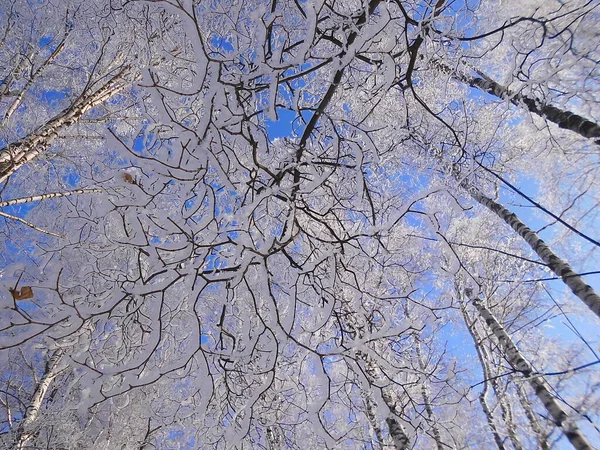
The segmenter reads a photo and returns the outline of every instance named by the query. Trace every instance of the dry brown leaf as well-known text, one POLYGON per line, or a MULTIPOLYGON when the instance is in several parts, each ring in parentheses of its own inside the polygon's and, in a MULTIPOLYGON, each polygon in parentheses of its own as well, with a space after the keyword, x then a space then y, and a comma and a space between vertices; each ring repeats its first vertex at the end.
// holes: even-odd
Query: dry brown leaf
POLYGON ((33 298, 33 291, 31 287, 29 286, 25 286, 18 290, 10 289, 10 291, 15 301, 16 300, 24 300, 28 299, 33 298))
POLYGON ((123 177, 124 181, 130 184, 135 184, 135 183, 134 179, 132 175, 126 172, 124 174, 123 172, 123 177))

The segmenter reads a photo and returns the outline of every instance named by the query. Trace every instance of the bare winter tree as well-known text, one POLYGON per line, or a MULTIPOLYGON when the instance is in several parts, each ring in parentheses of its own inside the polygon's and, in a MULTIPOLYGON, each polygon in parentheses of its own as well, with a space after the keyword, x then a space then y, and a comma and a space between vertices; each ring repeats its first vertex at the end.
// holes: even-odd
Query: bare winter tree
POLYGON ((1 442, 6 448, 253 448, 272 449, 335 448, 398 449, 595 447, 600 442, 597 337, 600 302, 596 293, 597 253, 598 83, 597 4, 584 1, 304 1, 183 0, 34 3, 16 0, 0 8, 0 121, 0 290, 0 356, 21 355, 0 372, 1 442))

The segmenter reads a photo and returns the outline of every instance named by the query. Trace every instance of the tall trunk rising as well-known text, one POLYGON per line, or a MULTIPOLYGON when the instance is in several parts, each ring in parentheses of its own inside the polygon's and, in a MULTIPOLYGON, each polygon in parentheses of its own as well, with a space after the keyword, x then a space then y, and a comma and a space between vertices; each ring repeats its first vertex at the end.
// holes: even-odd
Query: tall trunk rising
POLYGON ((518 385, 517 388, 517 393, 520 399, 521 404, 523 407, 526 416, 535 435, 538 445, 541 450, 550 450, 550 447, 547 441, 547 435, 542 429, 536 417, 535 418, 535 413, 531 405, 528 400, 523 387, 518 385))
POLYGON ((480 192, 476 188, 468 186, 466 182, 461 183, 476 201, 487 208, 498 216, 514 230, 529 244, 532 249, 557 276, 561 277, 563 281, 572 291, 579 298, 600 318, 600 296, 595 292, 593 288, 585 283, 579 274, 573 271, 569 264, 557 256, 543 240, 532 230, 528 227, 512 212, 505 208, 500 204, 487 197, 480 192))
POLYGON ((470 321, 464 306, 461 301, 461 309, 467 329, 473 341, 476 352, 482 369, 483 379, 483 388, 479 396, 479 400, 496 445, 499 450, 505 450, 504 442, 496 425, 492 411, 491 411, 487 402, 487 396, 489 392, 489 385, 488 381, 491 377, 489 369, 482 350, 481 341, 475 329, 474 324, 470 321))
POLYGON ((5 180, 23 165, 31 161, 50 146, 62 128, 77 122, 86 112, 105 101, 123 89, 127 85, 121 82, 129 71, 129 67, 127 66, 122 69, 99 89, 92 94, 84 94, 68 108, 26 137, 16 142, 9 144, 0 150, 0 182, 5 180))
MULTIPOLYGON (((390 436, 392 439, 395 450, 407 450, 410 446, 410 441, 404 429, 395 416, 399 417, 399 413, 394 406, 394 402, 390 394, 385 389, 381 389, 382 399, 390 411, 389 415, 385 419, 390 436)), ((358 350, 355 355, 365 363, 365 371, 368 376, 370 383, 378 378, 378 372, 376 364, 370 355, 362 351, 358 350)), ((375 412, 377 408, 376 402, 365 393, 367 401, 367 414, 378 439, 382 439, 380 443, 384 443, 381 433, 381 431, 377 423, 375 412)), ((346 311, 346 322, 349 329, 353 331, 357 336, 362 338, 362 332, 357 325, 357 321, 355 315, 352 311, 346 311)))
POLYGON ((465 293, 477 310, 482 318, 489 327, 503 349, 507 360, 515 369, 523 374, 550 415, 555 424, 561 429, 574 448, 578 450, 593 450, 593 448, 576 424, 570 421, 568 415, 552 393, 549 385, 533 368, 527 360, 521 353, 508 334, 492 314, 478 297, 474 295, 472 289, 467 289, 465 293))
POLYGON ((31 401, 27 408, 23 419, 18 428, 15 446, 15 450, 23 450, 28 447, 28 443, 34 436, 32 429, 43 403, 46 394, 54 378, 60 373, 59 368, 59 364, 63 354, 61 349, 55 351, 49 359, 46 364, 44 373, 38 383, 31 401))
MULTIPOLYGON (((430 424, 432 434, 435 441, 437 450, 445 450, 445 445, 442 441, 441 434, 436 422, 435 419, 434 413, 426 383, 423 383, 421 387, 421 394, 424 404, 428 420, 430 424)), ((427 363, 423 357, 421 350, 421 346, 419 341, 417 341, 415 346, 419 367, 422 373, 426 373, 427 369, 427 363)), ((407 318, 410 316, 406 313, 407 318)))
POLYGON ((586 118, 576 114, 570 111, 561 109, 551 105, 546 104, 540 100, 518 93, 513 92, 507 87, 500 84, 481 72, 477 71, 478 76, 473 76, 451 69, 442 62, 437 64, 446 71, 450 71, 453 77, 467 84, 472 87, 492 95, 500 99, 508 100, 516 106, 525 108, 529 111, 554 123, 563 129, 567 129, 576 133, 583 137, 590 139, 595 139, 595 143, 600 145, 600 125, 586 118))

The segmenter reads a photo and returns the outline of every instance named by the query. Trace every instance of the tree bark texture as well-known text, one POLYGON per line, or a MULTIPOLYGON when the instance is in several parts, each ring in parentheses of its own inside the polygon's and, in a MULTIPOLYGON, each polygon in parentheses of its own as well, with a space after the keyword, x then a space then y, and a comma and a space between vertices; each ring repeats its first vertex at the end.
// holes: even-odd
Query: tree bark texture
POLYGON ((514 230, 529 244, 532 249, 557 276, 561 277, 563 281, 571 290, 574 294, 578 297, 600 318, 600 296, 595 292, 593 288, 584 282, 580 275, 575 272, 568 263, 558 257, 544 241, 532 230, 523 223, 515 214, 496 202, 482 194, 475 188, 466 186, 463 182, 463 186, 467 188, 472 197, 479 203, 487 208, 498 216, 514 230))
MULTIPOLYGON (((429 394, 426 384, 424 382, 421 387, 421 393, 428 419, 430 423, 431 432, 436 443, 437 450, 445 450, 445 445, 442 441, 441 434, 436 422, 434 413, 429 394)), ((415 345, 416 352, 420 369, 423 373, 427 373, 427 364, 422 355, 420 342, 417 341, 415 345)))
POLYGON ((27 444, 34 436, 32 429, 41 408, 46 394, 52 382, 59 373, 59 364, 63 354, 63 351, 59 349, 54 352, 46 363, 45 370, 35 389, 34 394, 29 405, 26 410, 22 421, 18 428, 15 446, 15 450, 23 450, 27 448, 27 444))
POLYGON ((514 369, 522 373, 534 390, 534 391, 550 415, 553 421, 563 432, 574 448, 578 450, 593 450, 593 448, 576 424, 569 420, 568 415, 552 393, 549 385, 533 368, 516 346, 509 335, 496 319, 492 313, 483 303, 478 297, 474 295, 472 289, 467 289, 466 294, 473 304, 481 317, 490 329, 500 344, 505 353, 505 357, 514 369))
POLYGON ((600 145, 600 125, 586 118, 576 114, 570 111, 561 109, 551 105, 547 105, 538 100, 528 96, 513 92, 506 87, 486 76, 481 73, 479 77, 463 75, 457 77, 471 86, 502 99, 507 99, 516 106, 521 107, 523 106, 531 112, 556 124, 561 128, 569 130, 589 139, 596 139, 595 143, 600 145))
POLYGON ((481 367, 484 380, 483 383, 483 388, 479 395, 479 400, 496 445, 499 450, 505 450, 504 442, 496 425, 493 413, 490 409, 486 399, 489 392, 489 384, 487 380, 491 378, 490 372, 482 350, 481 340, 474 327, 474 323, 470 321, 466 310, 463 304, 461 302, 461 309, 467 330, 473 341, 474 345, 481 367))
POLYGON ((41 201, 53 198, 66 197, 79 194, 85 194, 100 193, 104 192, 100 189, 79 189, 71 191, 57 192, 51 193, 8 200, 0 202, 0 207, 3 207, 32 202, 41 201))
MULTIPOLYGON (((394 402, 389 393, 382 389, 381 390, 382 397, 384 402, 390 411, 389 415, 385 418, 389 433, 392 439, 395 450, 407 450, 410 446, 410 441, 404 429, 395 416, 398 414, 394 407, 394 402)), ((355 355, 365 363, 365 371, 368 376, 370 383, 378 378, 377 367, 370 355, 362 351, 358 350, 355 355)), ((376 419, 375 412, 377 408, 375 400, 371 398, 369 393, 365 393, 367 404, 367 413, 374 429, 374 432, 379 440, 381 433, 380 429, 376 424, 376 419)), ((346 322, 349 329, 359 337, 362 338, 362 333, 357 324, 355 313, 351 311, 346 311, 346 322)))
POLYGON ((525 414, 536 437, 538 445, 541 450, 550 450, 550 446, 547 440, 547 435, 542 429, 535 415, 535 413, 531 405, 528 401, 527 397, 524 391, 524 386, 517 385, 517 393, 520 399, 521 404, 523 407, 525 414))
POLYGON ((126 87, 128 85, 121 82, 129 71, 129 67, 124 67, 98 90, 90 94, 83 94, 68 108, 53 118, 26 137, 8 145, 0 150, 0 182, 4 181, 19 168, 34 159, 51 145, 61 129, 77 122, 86 112, 102 103, 126 87))
MULTIPOLYGON (((383 401, 390 410, 390 414, 385 419, 389 433, 394 445, 394 450, 406 450, 410 448, 410 441, 404 429, 394 415, 398 415, 394 407, 394 402, 389 393, 383 389, 381 390, 383 401)), ((357 354, 365 363, 365 370, 371 380, 377 379, 377 370, 375 364, 370 356, 358 350, 357 354)))

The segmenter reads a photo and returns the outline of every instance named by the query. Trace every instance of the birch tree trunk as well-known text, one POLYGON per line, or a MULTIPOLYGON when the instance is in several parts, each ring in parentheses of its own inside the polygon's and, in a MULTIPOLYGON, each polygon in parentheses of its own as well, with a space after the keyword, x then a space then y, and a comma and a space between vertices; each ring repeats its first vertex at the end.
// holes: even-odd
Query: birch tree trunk
POLYGON ((579 274, 572 269, 567 262, 558 257, 542 239, 532 230, 523 223, 515 214, 496 202, 482 194, 476 188, 469 186, 464 181, 462 184, 476 201, 487 208, 498 216, 514 230, 529 244, 532 249, 557 276, 561 277, 563 281, 571 290, 574 294, 578 297, 600 318, 600 298, 593 288, 585 283, 579 274))
POLYGON ((12 92, 10 89, 12 85, 22 72, 25 71, 30 61, 34 58, 35 54, 35 50, 31 50, 26 54, 21 53, 18 57, 12 59, 15 63, 13 68, 3 80, 0 86, 0 99, 5 96, 11 96, 18 95, 18 92, 12 92))
POLYGON ((475 295, 471 289, 466 289, 465 293, 477 310, 481 317, 491 330, 499 342, 501 347, 504 351, 506 359, 515 369, 523 374, 550 415, 553 421, 563 432, 574 448, 578 450, 594 450, 591 445, 575 423, 569 420, 568 416, 564 409, 551 392, 551 389, 547 382, 538 374, 535 371, 531 365, 518 349, 508 334, 496 319, 494 315, 488 310, 480 299, 475 295))
POLYGON ((444 450, 445 448, 442 441, 440 432, 434 420, 435 420, 431 403, 426 386, 423 384, 421 388, 421 392, 423 400, 425 407, 425 411, 429 420, 431 424, 431 429, 436 445, 437 450, 444 450))
POLYGON ((484 387, 482 391, 479 395, 479 401, 481 405, 489 427, 490 427, 495 443, 499 450, 505 450, 504 443, 497 428, 494 420, 492 411, 491 411, 487 402, 487 395, 489 391, 489 385, 486 383, 484 383, 484 387))
POLYGON ((542 429, 536 417, 535 418, 535 413, 531 405, 528 400, 523 387, 517 384, 517 393, 531 427, 537 439, 538 445, 541 450, 550 450, 550 447, 547 441, 547 435, 542 429))
POLYGON ((126 87, 127 83, 123 83, 125 76, 129 73, 130 67, 125 66, 99 89, 90 94, 82 94, 71 106, 23 139, 8 145, 0 150, 0 182, 4 181, 19 168, 34 159, 51 145, 61 129, 77 122, 86 112, 107 100, 126 87))
POLYGON ((590 139, 597 139, 593 142, 600 145, 600 125, 586 118, 576 114, 570 111, 561 109, 554 106, 545 104, 537 99, 528 96, 513 92, 509 88, 498 83, 481 72, 477 71, 478 76, 473 76, 461 73, 452 69, 452 73, 455 78, 471 86, 500 99, 508 100, 517 107, 524 107, 529 111, 558 125, 560 128, 572 131, 583 137, 590 139))
MULTIPOLYGON (((385 389, 381 389, 383 401, 390 411, 390 413, 385 419, 390 436, 392 439, 395 450, 405 450, 410 448, 410 441, 404 429, 395 416, 399 415, 394 405, 395 403, 392 397, 385 389)), ((365 362, 365 370, 371 380, 375 380, 378 378, 376 365, 370 356, 361 351, 357 351, 357 356, 365 362)), ((376 404, 373 400, 373 414, 376 409, 376 404)), ((375 429, 375 433, 377 433, 377 429, 375 429)))
POLYGON ((0 126, 6 126, 7 122, 20 105, 25 95, 30 89, 34 82, 53 61, 63 49, 67 37, 70 31, 66 30, 65 35, 50 56, 41 64, 27 81, 22 89, 16 94, 15 98, 7 110, 0 124, 0 126))
POLYGON ((493 413, 492 413, 487 402, 487 396, 489 392, 489 385, 488 381, 491 377, 488 366, 483 355, 480 338, 477 333, 474 327, 474 323, 471 322, 464 307, 461 302, 461 309, 467 329, 473 341, 474 345, 482 370, 483 378, 483 388, 479 396, 479 401, 480 403, 495 442, 499 450, 505 450, 504 442, 496 425, 493 413))
POLYGON ((477 330, 474 322, 470 321, 465 309, 463 306, 462 311, 469 332, 474 341, 484 377, 485 383, 489 382, 496 398, 502 414, 502 419, 506 427, 506 433, 512 445, 515 450, 523 450, 523 447, 517 435, 516 429, 513 418, 512 408, 506 397, 505 392, 502 392, 500 384, 498 380, 494 375, 490 366, 492 361, 492 358, 488 349, 483 344, 483 339, 477 330))
POLYGON ((29 405, 26 410, 24 417, 18 428, 17 435, 15 442, 15 450, 24 450, 27 446, 28 442, 34 437, 33 426, 38 416, 46 394, 52 382, 60 372, 59 368, 59 364, 64 351, 59 349, 54 352, 49 359, 46 364, 44 373, 36 386, 34 394, 29 405))
POLYGON ((487 348, 482 345, 482 340, 473 326, 473 331, 479 343, 479 349, 480 361, 485 370, 484 375, 489 381, 501 411, 502 419, 506 427, 506 433, 512 445, 515 450, 523 450, 523 447, 517 435, 516 428, 513 419, 513 415, 511 405, 507 400, 505 392, 502 392, 499 380, 494 376, 492 371, 490 368, 491 357, 487 348))
POLYGON ((491 411, 487 402, 487 395, 489 391, 489 385, 486 383, 484 383, 484 387, 482 391, 479 395, 479 401, 481 405, 489 427, 490 427, 495 443, 499 450, 505 450, 504 442, 497 428, 494 420, 492 411, 491 411))
MULTIPOLYGON (((424 382, 421 387, 421 394, 425 407, 425 411, 428 417, 434 441, 435 441, 437 450, 443 450, 448 447, 442 441, 441 434, 436 422, 428 390, 426 385, 424 382)), ((418 360, 419 367, 422 373, 426 373, 427 369, 427 363, 422 354, 420 342, 418 340, 415 345, 416 353, 418 360)), ((406 313, 407 318, 410 316, 406 313)))
POLYGON ((502 392, 497 378, 491 380, 491 384, 501 409, 503 419, 506 426, 508 436, 514 449, 517 450, 523 450, 523 447, 517 435, 510 402, 507 401, 505 392, 502 392))
POLYGON ((375 435, 377 446, 373 446, 382 449, 384 441, 383 434, 380 426, 377 420, 376 409, 376 403, 369 394, 363 391, 362 395, 366 404, 367 409, 366 413, 371 426, 375 435))
POLYGON ((12 206, 14 205, 40 201, 53 198, 66 197, 74 195, 83 194, 101 193, 104 192, 100 189, 78 189, 76 190, 50 193, 8 200, 0 202, 0 207, 12 206))
MULTIPOLYGON (((395 416, 399 416, 394 405, 395 403, 388 391, 382 388, 381 393, 383 401, 390 411, 390 413, 385 419, 390 436, 392 439, 395 450, 407 450, 410 446, 410 441, 404 429, 395 416)), ((365 393, 365 398, 367 405, 367 414, 375 433, 381 444, 385 443, 384 442, 381 430, 377 424, 377 420, 376 415, 377 405, 374 399, 370 398, 369 393, 365 393)), ((376 364, 370 355, 362 351, 358 350, 355 355, 365 363, 365 371, 369 378, 370 383, 379 378, 376 364)), ((357 325, 355 314, 351 311, 346 311, 346 321, 348 328, 354 332, 359 338, 363 338, 363 334, 357 325)))
POLYGON ((278 436, 274 430, 273 426, 267 426, 266 432, 268 444, 269 446, 269 450, 278 450, 281 448, 279 442, 278 436))
POLYGON ((386 418, 386 422, 396 450, 404 450, 409 448, 409 440, 403 428, 399 423, 392 415, 386 418))

